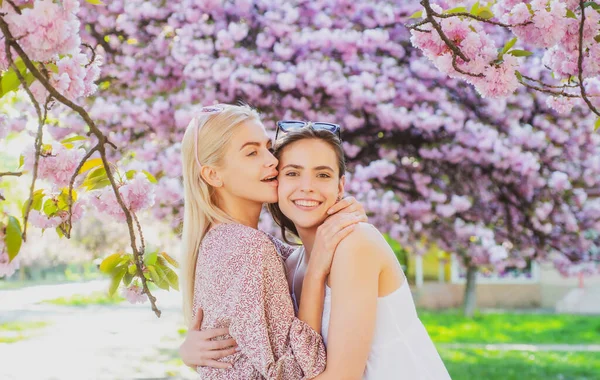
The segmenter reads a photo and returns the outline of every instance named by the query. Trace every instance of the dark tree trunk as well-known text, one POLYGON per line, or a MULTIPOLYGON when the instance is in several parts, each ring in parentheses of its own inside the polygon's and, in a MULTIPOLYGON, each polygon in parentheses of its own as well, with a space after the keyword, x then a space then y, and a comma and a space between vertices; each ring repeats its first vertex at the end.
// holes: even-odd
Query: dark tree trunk
POLYGON ((478 271, 477 267, 469 265, 467 268, 467 277, 464 298, 463 311, 465 316, 469 318, 473 317, 476 306, 476 276, 478 271))

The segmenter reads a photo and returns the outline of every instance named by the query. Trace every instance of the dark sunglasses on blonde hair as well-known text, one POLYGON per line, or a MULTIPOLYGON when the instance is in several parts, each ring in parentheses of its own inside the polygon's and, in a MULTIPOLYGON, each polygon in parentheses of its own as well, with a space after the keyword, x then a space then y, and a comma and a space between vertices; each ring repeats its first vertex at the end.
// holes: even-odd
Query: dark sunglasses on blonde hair
POLYGON ((326 122, 312 122, 308 121, 288 120, 277 121, 277 127, 275 139, 276 141, 281 131, 282 135, 291 131, 301 129, 306 127, 310 127, 316 130, 325 130, 337 135, 337 136, 341 141, 341 130, 340 125, 326 122))

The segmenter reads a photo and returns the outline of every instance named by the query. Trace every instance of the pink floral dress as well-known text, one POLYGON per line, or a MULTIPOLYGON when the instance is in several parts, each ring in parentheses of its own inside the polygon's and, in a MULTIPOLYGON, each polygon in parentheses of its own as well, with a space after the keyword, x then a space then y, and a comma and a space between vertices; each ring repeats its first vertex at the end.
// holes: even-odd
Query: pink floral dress
POLYGON ((196 270, 194 302, 194 313, 201 307, 204 313, 201 329, 229 327, 230 334, 237 342, 242 351, 221 360, 233 363, 232 369, 217 369, 206 367, 197 367, 203 380, 217 379, 240 380, 267 379, 288 380, 313 378, 325 370, 326 354, 322 337, 305 323, 295 317, 294 310, 285 273, 283 260, 291 253, 291 249, 278 240, 263 232, 240 224, 218 224, 207 232, 200 247, 196 270))

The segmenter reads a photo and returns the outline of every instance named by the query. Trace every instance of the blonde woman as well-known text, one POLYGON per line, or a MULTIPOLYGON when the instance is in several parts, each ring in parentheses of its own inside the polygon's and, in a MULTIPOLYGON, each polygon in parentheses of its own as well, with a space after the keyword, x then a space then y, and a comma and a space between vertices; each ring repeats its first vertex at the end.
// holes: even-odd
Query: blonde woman
POLYGON ((288 289, 283 260, 289 256, 291 249, 257 228, 262 204, 277 202, 277 160, 271 153, 271 142, 257 113, 248 106, 221 105, 203 108, 186 129, 182 144, 182 152, 185 204, 184 208, 182 288, 185 320, 190 322, 199 308, 204 309, 202 329, 221 334, 214 344, 221 342, 221 348, 237 341, 236 351, 219 362, 221 368, 197 367, 202 379, 312 379, 325 369, 325 349, 319 332, 324 298, 323 289, 337 243, 351 232, 355 224, 366 219, 363 209, 353 200, 340 202, 333 211, 346 207, 347 212, 334 215, 326 221, 315 239, 314 260, 306 272, 307 281, 302 293, 301 306, 296 317, 288 289))

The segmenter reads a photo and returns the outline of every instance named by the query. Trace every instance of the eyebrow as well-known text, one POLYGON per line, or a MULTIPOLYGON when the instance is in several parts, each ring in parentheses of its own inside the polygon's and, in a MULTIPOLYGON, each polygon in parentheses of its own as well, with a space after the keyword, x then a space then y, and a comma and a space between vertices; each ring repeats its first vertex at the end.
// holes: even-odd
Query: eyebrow
MULTIPOLYGON (((331 168, 331 167, 323 165, 324 166, 318 166, 312 169, 315 171, 326 170, 333 172, 335 171, 331 168)), ((300 165, 293 164, 289 164, 279 170, 283 170, 289 167, 296 169, 304 169, 304 167, 300 165)))
MULTIPOLYGON (((245 145, 244 143, 240 149, 240 150, 244 149, 247 146, 255 146, 260 147, 261 145, 261 143, 259 142, 246 142, 245 145)), ((267 147, 268 146, 270 142, 272 146, 272 141, 271 139, 267 139, 266 141, 265 139, 267 147)))

